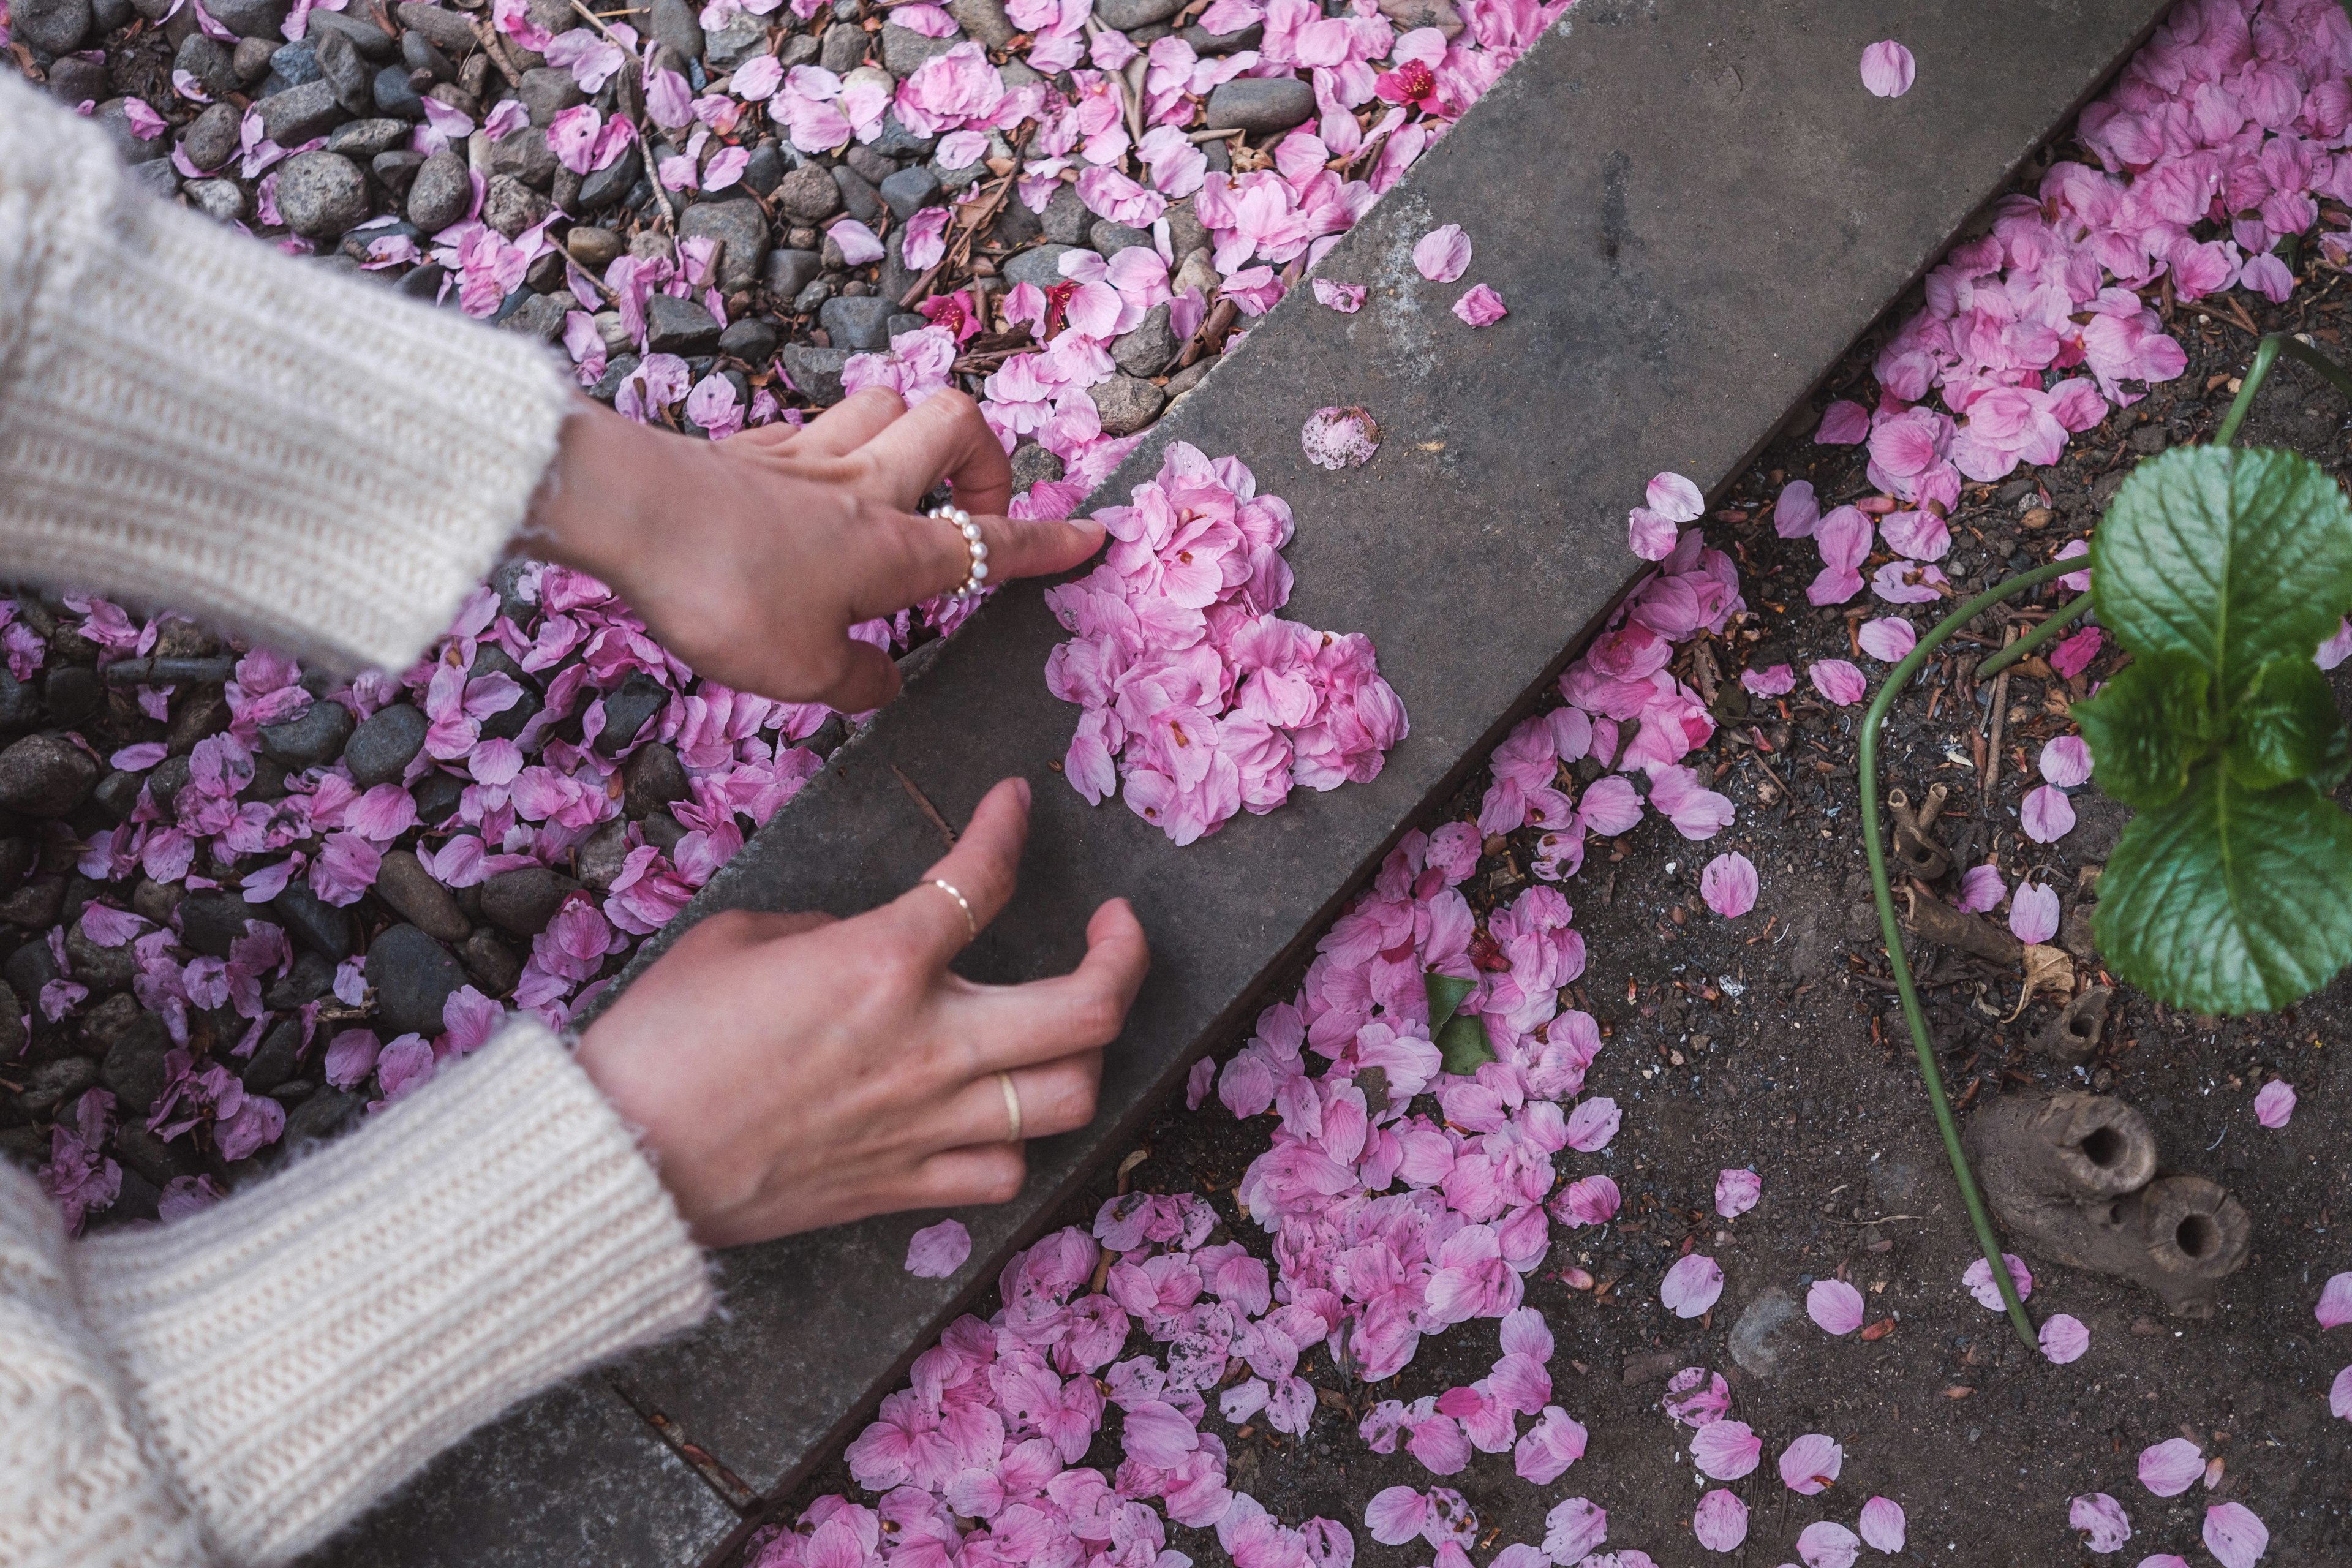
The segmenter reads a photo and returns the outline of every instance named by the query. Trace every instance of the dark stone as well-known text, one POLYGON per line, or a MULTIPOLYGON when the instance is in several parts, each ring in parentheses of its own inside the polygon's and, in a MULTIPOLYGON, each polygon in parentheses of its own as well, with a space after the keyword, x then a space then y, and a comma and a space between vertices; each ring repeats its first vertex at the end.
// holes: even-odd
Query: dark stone
POLYGON ((1141 326, 1114 341, 1111 354, 1120 369, 1131 377, 1151 377, 1160 374, 1175 356, 1180 346, 1171 329, 1170 306, 1162 303, 1148 311, 1141 326))
POLYGON ((879 182, 878 194, 893 213, 902 219, 910 217, 924 207, 934 205, 941 199, 942 189, 938 178, 926 168, 919 165, 899 170, 879 182))
POLYGON ((722 243, 717 263, 716 280, 721 294, 731 294, 752 286, 769 246, 769 222, 756 202, 748 198, 698 203, 681 215, 677 230, 680 238, 708 237, 722 243))
POLYGON ((1163 21, 1182 8, 1183 0, 1096 0, 1093 16, 1105 26, 1123 31, 1163 21))
POLYGON ((668 687, 642 671, 633 671, 620 686, 602 699, 605 723, 594 747, 602 755, 614 756, 635 741, 641 730, 666 707, 670 696, 668 687))
POLYGON ((124 99, 115 98, 100 103, 89 118, 92 123, 104 132, 124 163, 135 169, 146 163, 169 159, 172 144, 168 134, 160 133, 150 139, 140 135, 131 123, 124 99))
MULTIPOLYGON (((510 707, 480 721, 480 733, 484 739, 518 739, 534 718, 542 710, 543 703, 538 693, 526 685, 518 700, 510 707)), ((635 356, 629 356, 634 369, 635 356)))
POLYGON ((436 771, 425 776, 412 791, 420 820, 428 826, 438 826, 446 821, 458 808, 467 782, 452 773, 436 771))
POLYGON ((1001 264, 1000 272, 1011 284, 1030 283, 1041 289, 1049 288, 1064 280, 1058 266, 1061 257, 1079 247, 1066 244, 1050 242, 1022 252, 1001 264))
POLYGON ((1162 389, 1133 374, 1116 374, 1088 389, 1088 395, 1097 407, 1104 434, 1111 436, 1128 436, 1146 428, 1158 416, 1167 401, 1162 389))
POLYGON ((1312 85, 1294 77, 1277 78, 1239 78, 1213 89, 1207 102, 1207 123, 1210 129, 1239 129, 1254 136, 1289 130, 1310 119, 1317 110, 1312 85))
POLYGON ((335 1090, 324 1090, 306 1100, 289 1113, 279 1144, 289 1155, 310 1145, 328 1141, 358 1124, 364 1115, 366 1101, 363 1096, 335 1090))
POLYGON ((936 136, 919 136, 907 127, 892 109, 886 110, 882 127, 871 147, 876 153, 893 158, 923 158, 930 155, 940 139, 936 136))
POLYGON ((565 247, 569 255, 584 268, 599 274, 625 250, 625 246, 621 237, 610 229, 576 224, 565 237, 565 247))
POLYGON ((171 200, 178 194, 179 181, 173 164, 165 157, 133 163, 127 172, 130 184, 143 190, 159 200, 171 200))
POLYGON ((197 953, 225 959, 229 956, 233 942, 247 936, 247 921, 268 916, 268 908, 257 908, 236 893, 216 889, 191 891, 178 905, 184 944, 197 953))
POLYGON ((1127 248, 1153 247, 1154 241, 1150 232, 1108 220, 1094 223, 1089 232, 1090 247, 1107 258, 1127 248))
POLYGON ((1181 36, 1200 56, 1222 56, 1257 47, 1264 36, 1264 23, 1260 21, 1251 23, 1234 32, 1222 34, 1213 33, 1197 23, 1184 27, 1181 36))
POLYGON ((947 8, 964 33, 992 51, 1004 49, 1018 34, 1001 0, 951 0, 947 8))
POLYGON ((821 41, 820 62, 822 68, 842 76, 857 68, 866 58, 868 47, 866 36, 856 26, 835 26, 825 31, 821 41))
MULTIPOLYGON (((373 160, 397 148, 404 148, 411 134, 411 126, 397 119, 372 118, 350 122, 339 127, 329 136, 325 150, 358 160, 373 160)), ((415 155, 421 165, 423 156, 415 155)))
POLYGON ((37 1115, 50 1113, 61 1103, 97 1085, 100 1079, 100 1064, 85 1057, 65 1057, 36 1068, 26 1079, 24 1089, 17 1102, 26 1110, 37 1115))
POLYGON ((246 37, 241 39, 232 51, 232 63, 239 80, 249 87, 265 79, 270 68, 270 58, 277 45, 275 39, 266 37, 246 37))
POLYGON ((290 7, 288 0, 223 0, 219 5, 207 4, 205 9, 224 27, 246 40, 268 40, 273 43, 282 37, 282 27, 290 7))
POLYGON ((177 1143, 169 1143, 146 1129, 142 1121, 132 1119, 119 1125, 111 1142, 111 1152, 125 1170, 133 1171, 160 1188, 174 1179, 199 1174, 203 1169, 202 1162, 184 1138, 177 1143))
POLYGON ((402 33, 399 45, 401 63, 408 72, 425 72, 436 84, 456 80, 457 68, 438 47, 422 34, 411 29, 402 33))
POLYGON ((444 1030, 444 1005, 448 996, 467 983, 462 969, 440 943, 414 925, 400 924, 390 927, 373 940, 365 960, 365 977, 375 996, 375 1014, 383 1035, 418 1032, 429 1037, 444 1030))
POLYGON ((99 945, 81 931, 78 923, 69 926, 63 941, 75 980, 89 987, 92 994, 101 995, 129 986, 140 971, 137 955, 128 942, 110 948, 99 945))
POLYGON ((376 73, 373 84, 373 100, 379 113, 410 121, 421 121, 424 117, 423 98, 411 82, 410 69, 402 64, 382 67, 376 73))
POLYGON ((820 223, 841 208, 841 195, 832 174, 824 167, 806 163, 786 174, 777 186, 773 200, 779 211, 795 223, 809 225, 820 223))
MULTIPOLYGON (((548 199, 512 174, 494 174, 489 177, 481 211, 482 223, 510 240, 544 220, 552 209, 548 199)), ((518 134, 539 134, 533 131, 518 134)))
POLYGON ((650 741, 632 754, 624 767, 625 811, 630 817, 643 817, 690 794, 689 781, 674 750, 663 743, 650 741))
POLYGON ((203 111, 181 135, 180 148, 189 162, 201 170, 220 169, 233 158, 239 149, 239 114, 231 105, 218 101, 203 111))
POLYGON ((57 60, 49 68, 47 86, 54 98, 70 107, 102 100, 112 91, 111 81, 104 65, 68 55, 57 60))
POLYGON ((0 751, 0 805, 30 816, 56 817, 71 811, 89 796, 101 772, 100 763, 86 751, 60 736, 44 733, 26 736, 0 751))
POLYGON ((779 300, 793 300, 822 270, 822 258, 814 250, 779 249, 769 252, 762 276, 763 283, 779 300))
POLYGON ((894 76, 903 79, 933 57, 944 53, 964 40, 955 36, 935 38, 887 20, 878 35, 883 67, 894 76))
MULTIPOLYGON (((229 47, 199 33, 190 35, 180 46, 174 59, 175 69, 185 71, 218 100, 242 89, 235 71, 233 53, 229 47)), ((226 110, 232 121, 237 118, 237 111, 226 102, 216 101, 210 108, 226 110)), ((194 159, 200 168, 215 168, 218 163, 194 159)))
POLYGON ((96 715, 106 704, 106 688, 96 671, 86 666, 68 666, 54 668, 44 681, 43 694, 51 723, 63 727, 78 727, 96 715))
POLYGON ((740 360, 755 367, 764 367, 774 355, 781 340, 777 328, 764 321, 748 318, 731 323, 720 334, 717 350, 719 354, 740 360))
POLYGON ((767 52, 768 35, 766 18, 740 12, 717 28, 705 30, 704 59, 709 76, 731 71, 750 59, 767 52))
POLYGON ((314 9, 307 14, 307 34, 321 44, 328 36, 340 37, 353 45, 359 54, 374 66, 392 62, 399 54, 399 38, 355 12, 340 12, 314 9))
POLYGON ((329 994, 335 970, 335 962, 316 952, 299 948, 287 975, 277 980, 264 993, 264 1005, 275 1010, 292 1010, 329 994))
POLYGON ((306 38, 282 44, 271 55, 272 79, 269 85, 279 90, 326 79, 319 59, 316 40, 306 38))
POLYGON ((791 344, 782 351, 782 363, 793 385, 805 395, 814 406, 824 407, 839 403, 845 395, 841 375, 853 351, 791 344))
POLYGON ((253 1093, 267 1093, 291 1079, 298 1069, 302 1034, 300 1023, 289 1019, 268 1029, 237 1074, 244 1087, 253 1093))
POLYGON ((347 116, 331 86, 323 81, 313 81, 260 100, 257 108, 264 134, 282 146, 294 145, 324 135, 347 116))
POLYGON ((349 710, 337 700, 314 700, 299 716, 280 723, 263 727, 257 733, 263 753, 294 769, 325 766, 341 755, 355 727, 349 710))
POLYGON ((835 281, 829 278, 820 276, 804 286, 792 301, 792 310, 800 315, 814 315, 824 301, 832 298, 835 291, 835 281))
POLYGON ((719 323, 700 302, 688 298, 655 294, 646 301, 647 342, 651 352, 671 353, 688 357, 717 352, 720 331, 719 323))
POLYGON ((279 210, 288 226, 296 232, 314 239, 335 239, 370 216, 365 175, 350 159, 324 150, 299 154, 282 166, 277 189, 279 210))
POLYGON ((65 55, 79 48, 94 22, 90 0, 18 0, 12 9, 11 23, 14 36, 39 52, 52 56, 65 55))
POLYGON ((587 99, 569 68, 541 67, 523 72, 517 90, 534 125, 544 130, 561 111, 584 103, 587 99))
POLYGON ((520 979, 522 963, 511 949, 487 927, 477 928, 458 948, 459 960, 486 995, 500 998, 511 991, 520 979))
POLYGON ((543 931, 568 895, 578 889, 580 883, 547 868, 533 867, 500 873, 481 883, 482 915, 504 932, 527 941, 543 931))
POLYGON ((316 35, 316 57, 322 78, 335 89, 337 100, 347 112, 363 117, 377 112, 372 88, 376 68, 362 56, 356 45, 343 33, 330 31, 316 35))
POLYGON ((168 756, 150 772, 147 777, 147 791, 160 811, 168 817, 173 815, 178 795, 189 781, 193 768, 185 753, 168 756))
POLYGON ((414 853, 404 848, 384 852, 373 892, 426 934, 445 942, 459 942, 472 928, 449 889, 435 879, 414 853))
POLYGON ((402 26, 415 30, 437 47, 457 55, 470 52, 478 47, 478 40, 465 14, 420 0, 404 0, 394 7, 394 16, 402 26))
POLYGON ((627 837, 628 825, 625 819, 615 819, 598 828, 575 852, 575 860, 583 884, 599 893, 607 892, 624 871, 630 847, 627 837))
POLYGON ((145 782, 140 773, 117 768, 104 775, 93 791, 90 803, 106 814, 110 821, 119 825, 127 820, 135 810, 145 782))
POLYGON ((634 143, 604 169, 593 171, 583 178, 578 199, 578 210, 583 213, 598 212, 619 203, 640 180, 643 169, 641 154, 634 143))
POLYGON ((548 188, 559 168, 544 129, 535 125, 523 125, 491 144, 491 165, 492 174, 509 175, 537 190, 548 188))
POLYGON ((752 152, 741 176, 742 184, 761 197, 771 196, 789 170, 783 153, 773 142, 762 142, 752 152))
POLYGON ((650 0, 650 29, 655 39, 678 56, 678 68, 685 69, 685 62, 699 61, 708 47, 696 6, 688 0, 650 0))
POLYGON ((888 348, 887 318, 898 310, 895 300, 875 296, 857 298, 835 298, 824 303, 818 317, 834 347, 865 351, 877 351, 888 348))
POLYGON ((358 723, 343 752, 343 761, 354 782, 362 788, 398 780, 423 747, 429 722, 420 710, 409 703, 395 703, 380 710, 358 723))
POLYGON ((141 1120, 163 1093, 170 1077, 163 1059, 174 1046, 161 1016, 144 1011, 106 1053, 100 1071, 105 1085, 117 1096, 125 1121, 141 1120))
POLYGON ((552 343, 562 335, 571 310, 577 308, 577 301, 568 294, 536 293, 521 289, 520 301, 512 310, 503 313, 497 323, 502 328, 544 343, 552 343))
POLYGON ((1011 457, 1014 492, 1018 495, 1035 484, 1059 481, 1064 476, 1065 467, 1061 458, 1034 441, 1024 441, 1016 447, 1011 457))

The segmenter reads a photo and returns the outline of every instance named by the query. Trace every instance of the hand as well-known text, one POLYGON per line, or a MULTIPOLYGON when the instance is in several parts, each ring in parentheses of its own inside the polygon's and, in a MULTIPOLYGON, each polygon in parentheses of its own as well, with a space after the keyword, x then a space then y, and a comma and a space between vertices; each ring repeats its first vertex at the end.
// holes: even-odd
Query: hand
POLYGON ((896 696, 900 678, 884 650, 847 637, 850 625, 891 614, 961 585, 971 563, 964 539, 949 524, 910 511, 944 478, 983 530, 991 583, 1066 571, 1100 546, 1103 531, 1089 521, 1005 520, 1012 474, 1003 449, 968 395, 945 390, 909 410, 896 395, 877 387, 856 394, 801 429, 773 425, 709 443, 636 423, 590 402, 564 425, 560 451, 518 546, 593 574, 613 586, 667 647, 703 677, 783 700, 825 702, 845 712, 866 712, 896 696))
POLYGON ((1020 1100, 1024 1136, 1068 1131, 1093 1119, 1103 1047, 1117 1037, 1150 963, 1143 932, 1124 900, 1104 903, 1087 924, 1087 955, 1070 974, 1008 987, 974 984, 946 969, 971 935, 963 911, 929 877, 957 887, 983 928, 1012 896, 1027 827, 1029 786, 1013 778, 983 797, 958 845, 898 900, 856 918, 723 912, 697 924, 585 1031, 577 1059, 644 1142, 697 1239, 711 1247, 740 1244, 902 1209, 1003 1202, 1017 1194, 1026 1171, 1023 1146, 1006 1141, 1010 1116, 997 1072, 1008 1071, 1020 1100))

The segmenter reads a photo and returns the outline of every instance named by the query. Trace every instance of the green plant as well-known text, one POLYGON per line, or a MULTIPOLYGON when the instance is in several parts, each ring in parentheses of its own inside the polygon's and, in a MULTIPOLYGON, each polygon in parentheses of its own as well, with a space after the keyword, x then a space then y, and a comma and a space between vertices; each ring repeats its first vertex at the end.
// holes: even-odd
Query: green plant
MULTIPOLYGON (((1979 667, 1979 679, 2025 656, 2091 607, 2136 660, 2095 699, 2076 706, 2105 792, 2140 810, 2103 873, 2094 931, 2112 970, 2156 995, 2210 1013, 2272 1009, 2309 993, 2352 959, 2352 819, 2322 793, 2352 771, 2352 742, 2312 655, 2352 606, 2352 509, 2324 471, 2292 453, 2231 449, 2252 401, 2282 352, 2310 363, 2352 400, 2352 377, 2308 346, 2274 333, 2264 339, 2211 446, 2170 452, 2127 479, 2092 542, 2092 590, 1979 667)), ((1924 636, 1882 685, 1864 718, 1859 761, 1865 846, 1883 937, 1921 1075, 1974 1232, 2014 1329, 2030 1351, 2040 1342, 2012 1282, 1965 1153, 1903 946, 1879 822, 1878 733, 1895 700, 1943 643, 1987 608, 2077 568, 2077 561, 2053 561, 1975 595, 1924 636)))
POLYGON ((1428 971, 1424 979, 1429 1008, 1431 1040, 1440 1049, 1445 1071, 1466 1076, 1475 1073, 1480 1065, 1497 1060, 1479 1014, 1459 1012, 1461 1004, 1476 986, 1475 981, 1428 971))

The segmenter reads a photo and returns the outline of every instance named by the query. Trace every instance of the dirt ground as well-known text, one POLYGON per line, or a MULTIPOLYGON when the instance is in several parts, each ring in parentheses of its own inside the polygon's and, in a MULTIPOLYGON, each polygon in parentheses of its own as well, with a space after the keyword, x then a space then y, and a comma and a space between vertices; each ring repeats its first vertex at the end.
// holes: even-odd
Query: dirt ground
MULTIPOLYGON (((2326 1384, 2352 1354, 2352 1329, 2323 1337, 2312 1315, 2321 1283, 2352 1261, 2334 1211, 2352 1207, 2352 1155, 2341 1129, 2352 1095, 2352 978, 2279 1017, 2224 1023, 2177 1015, 2126 991, 2089 1068, 2063 1068, 2032 1046, 2056 1009, 2039 1000, 2015 1019, 2020 974, 1911 941, 1948 1084, 1961 1104, 2084 1082, 2135 1104, 2156 1126, 2164 1166, 2223 1182, 2253 1216, 2252 1255, 2210 1321, 2173 1317, 2142 1287, 2061 1266, 2012 1240, 2034 1273, 2033 1319, 2067 1311, 2089 1327, 2089 1352, 2064 1367, 2031 1353, 1958 1283, 1977 1254, 1886 975, 1858 827, 1854 745, 1862 708, 1828 709, 1801 679, 1811 658, 1843 656, 1884 677, 1849 641, 1854 606, 1808 608, 1802 589, 1820 566, 1811 541, 1780 541, 1759 510, 1787 479, 1811 478, 1826 509, 1870 493, 1861 448, 1816 446, 1804 414, 1714 512, 1708 537, 1740 560, 1750 618, 1712 644, 1722 726, 1706 758, 1739 816, 1717 840, 1693 845, 1654 815, 1617 844, 1596 843, 1569 893, 1591 956, 1579 997, 1609 1037, 1586 1087, 1623 1107, 1624 1129, 1601 1156, 1560 1155, 1564 1177, 1605 1171, 1625 1193, 1620 1221, 1601 1231, 1563 1232, 1527 1292, 1558 1335, 1554 1398, 1591 1430, 1587 1457, 1548 1488, 1520 1482, 1507 1455, 1476 1455, 1454 1485, 1480 1513, 1479 1562, 1503 1542, 1540 1542, 1549 1508, 1580 1494, 1609 1510, 1611 1547, 1641 1547, 1666 1568, 1707 1562, 1790 1563, 1801 1527, 1886 1494, 1909 1513, 1907 1560, 1966 1565, 2123 1562, 2165 1552, 2210 1562, 2198 1539, 2207 1504, 2235 1498, 2266 1521, 2278 1564, 2352 1564, 2352 1425, 2329 1418, 2326 1384), (1728 1560, 1701 1551, 1687 1522, 1703 1486, 1659 1401, 1670 1374, 1693 1364, 1721 1371, 1766 1447, 1765 1464, 1732 1487, 1752 1508, 1749 1541, 1728 1560), (2225 1462, 2218 1487, 2159 1500, 2135 1479, 2142 1447, 2183 1434, 2225 1462), (1708 1319, 1679 1321, 1657 1302, 1659 1276, 1689 1242, 1718 1259, 1728 1283, 1708 1319), (1803 1315, 1807 1285, 1840 1273, 1861 1287, 1886 1337, 1832 1339, 1803 1315), (1725 848, 1747 853, 1762 877, 1757 910, 1735 922, 1715 918, 1697 896, 1700 867, 1725 848), (1804 1432, 1833 1436, 1847 1456, 1836 1487, 1810 1500, 1783 1488, 1771 1460, 1804 1432), (2095 1560, 2067 1526, 2069 1499, 2097 1490, 2119 1500, 2137 1531, 2121 1554, 2095 1560), (1763 1176, 1762 1204, 1733 1222, 1712 1212, 1716 1172, 1750 1164, 1763 1176), (1789 660, 1801 677, 1790 699, 1748 704, 1736 673, 1789 660), (2251 1100, 2270 1077, 2294 1082, 2301 1108, 2284 1131, 2260 1128, 2251 1100), (1562 1279, 1571 1264, 1601 1283, 1579 1291, 1562 1279)), ((2017 811, 2042 741, 2068 731, 2065 709, 2116 667, 2112 648, 2072 684, 2031 660, 2008 680, 1997 779, 1984 795, 1992 689, 1969 678, 2009 616, 2039 620, 2054 597, 1981 617, 1897 707, 1885 749, 1888 784, 1952 789, 1941 831, 1963 868, 1996 857, 2011 886, 2031 867, 2061 889, 2070 918, 2126 819, 2094 786, 2076 793, 2077 828, 2050 847, 2022 837, 2017 811)), ((2231 308, 2181 307, 2171 323, 2191 353, 2189 373, 2075 441, 2063 463, 1965 492, 1945 569, 1964 595, 2040 561, 2088 528, 2135 462, 2210 432, 2255 342, 2237 312, 2341 346, 2352 287, 2325 273, 2282 309, 2242 294, 2231 308)), ((1426 1562, 1428 1548, 1376 1546, 1361 1528, 1363 1502, 1382 1487, 1433 1481, 1412 1457, 1370 1454, 1347 1414, 1390 1396, 1409 1401, 1484 1375, 1497 1352, 1493 1324, 1475 1321, 1431 1341, 1390 1384, 1347 1384, 1319 1353, 1302 1371, 1328 1405, 1305 1439, 1226 1431, 1233 1481, 1292 1524, 1318 1514, 1348 1523, 1370 1568, 1426 1562)), ((1150 1129, 1131 1187, 1207 1195, 1237 1237, 1264 1254, 1266 1237, 1235 1209, 1231 1188, 1266 1142, 1270 1118, 1243 1126, 1213 1100, 1195 1114, 1175 1104, 1150 1129)), ((2287 366, 2264 389, 2245 439, 2293 447, 2344 473, 2348 413, 2315 376, 2287 366)), ((1517 893, 1534 829, 1489 854, 1471 885, 1481 907, 1517 893)), ((1874 334, 1812 403, 1864 387, 1874 334)), ((1118 1178, 1108 1169, 1055 1223, 1086 1226, 1118 1178)), ((1206 1564, 1224 1561, 1213 1534, 1171 1527, 1171 1543, 1206 1564)), ((1484 777, 1423 826, 1475 816, 1484 777)), ((1088 1459, 1108 1472, 1118 1460, 1115 1422, 1088 1459)), ((804 1495, 844 1484, 835 1464, 804 1495)), ((1923 632, 1945 609, 1909 609, 1923 632)))

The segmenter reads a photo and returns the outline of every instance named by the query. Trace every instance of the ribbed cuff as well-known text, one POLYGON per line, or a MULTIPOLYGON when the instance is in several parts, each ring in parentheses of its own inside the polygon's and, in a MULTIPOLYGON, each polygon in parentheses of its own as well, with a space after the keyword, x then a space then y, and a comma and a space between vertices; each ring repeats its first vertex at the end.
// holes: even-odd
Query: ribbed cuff
POLYGON ((151 1431, 223 1558, 243 1563, 285 1560, 315 1544, 442 1449, 518 1399, 611 1355, 699 1321, 715 1300, 703 1261, 663 1187, 618 1117, 546 1029, 520 1021, 358 1132, 207 1212, 161 1228, 96 1238, 80 1247, 83 1310, 119 1360, 151 1431))
POLYGON ((0 295, 25 314, 0 328, 0 549, 13 576, 208 615, 236 631, 335 666, 405 667, 442 629, 522 520, 577 395, 540 346, 289 258, 132 187, 99 132, 14 81, 0 83, 0 137, 12 166, 0 173, 0 295))

